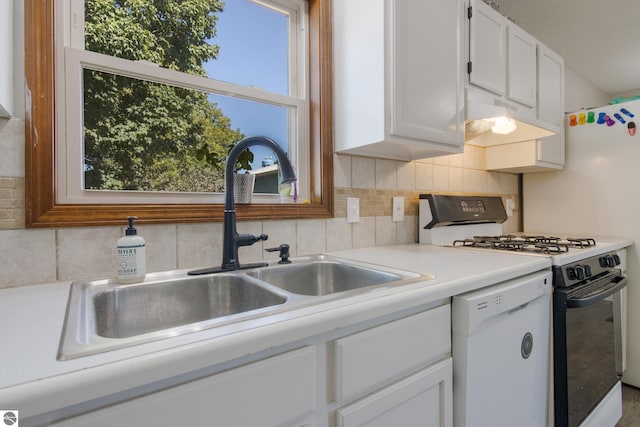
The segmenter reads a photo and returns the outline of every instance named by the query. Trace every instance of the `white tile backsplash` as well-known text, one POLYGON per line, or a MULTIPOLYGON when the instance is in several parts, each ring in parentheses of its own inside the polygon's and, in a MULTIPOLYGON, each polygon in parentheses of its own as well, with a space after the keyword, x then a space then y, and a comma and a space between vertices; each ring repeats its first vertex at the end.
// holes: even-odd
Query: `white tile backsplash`
POLYGON ((24 145, 25 131, 25 121, 22 119, 10 119, 0 118, 0 176, 5 177, 25 177, 25 165, 24 161, 25 157, 24 145))
POLYGON ((396 162, 397 184, 397 189, 402 190, 416 190, 416 163, 410 162, 396 162))
POLYGON ((396 162, 392 160, 375 159, 375 189, 393 189, 397 188, 396 162))
POLYGON ((375 160, 370 158, 352 157, 352 166, 351 170, 352 184, 352 188, 369 189, 375 189, 376 180, 375 165, 375 160))
POLYGON ((351 174, 352 168, 351 164, 352 164, 351 156, 342 155, 334 154, 334 161, 333 165, 334 169, 334 186, 337 188, 350 188, 352 185, 351 174))
POLYGON ((107 277, 117 275, 116 253, 117 241, 123 234, 121 227, 97 227, 95 228, 65 228, 57 230, 57 251, 58 279, 64 281, 100 277, 107 277))
POLYGON ((415 168, 415 184, 416 190, 421 191, 432 191, 434 186, 433 185, 433 170, 434 166, 432 164, 428 164, 416 163, 415 168))
POLYGON ((326 220, 318 219, 312 219, 308 220, 297 220, 297 234, 296 241, 298 254, 303 255, 322 253, 326 252, 326 220))
POLYGON ((378 246, 397 244, 397 230, 396 223, 391 220, 393 219, 389 216, 376 216, 375 219, 375 245, 378 246))
MULTIPOLYGON (((145 239, 146 251, 146 273, 162 271, 172 270, 177 268, 177 225, 143 225, 141 226, 136 226, 139 235, 145 239)), ((124 227, 121 232, 124 236, 124 227)))
POLYGON ((0 270, 0 287, 8 287, 29 284, 56 281, 56 255, 55 230, 51 229, 42 230, 0 230, 0 251, 2 262, 0 270))
POLYGON ((333 218, 327 220, 326 224, 327 230, 327 239, 326 246, 328 252, 351 249, 353 247, 352 236, 352 224, 347 222, 346 218, 333 218))
POLYGON ((352 224, 352 233, 353 247, 358 248, 371 247, 376 245, 375 233, 376 227, 375 229, 376 224, 375 217, 361 217, 359 222, 352 224))
MULTIPOLYGON (((116 240, 124 234, 124 227, 87 227, 81 228, 0 230, 0 253, 3 264, 0 274, 0 288, 60 280, 65 281, 116 275, 116 240)), ((437 157, 408 162, 360 157, 338 154, 334 155, 334 184, 336 189, 376 191, 388 191, 449 192, 455 191, 510 195, 518 195, 518 175, 484 171, 484 149, 467 145, 464 154, 437 157)), ((265 248, 278 246, 283 243, 289 244, 292 257, 346 249, 415 242, 417 233, 417 216, 407 214, 403 222, 393 222, 389 216, 370 216, 379 210, 380 197, 364 193, 361 200, 361 217, 358 223, 347 223, 345 218, 237 222, 238 233, 269 234, 268 241, 238 249, 241 263, 277 259, 277 255, 264 252, 265 248)), ((139 233, 147 241, 147 272, 221 265, 223 223, 191 224, 144 225, 138 227, 139 233)), ((0 119, 0 177, 24 178, 24 119, 0 119)), ((506 225, 510 231, 518 228, 517 222, 511 218, 506 225)))
POLYGON ((222 223, 204 223, 202 224, 181 224, 177 225, 177 246, 178 268, 181 269, 187 268, 221 266, 223 239, 222 241, 223 229, 222 223))

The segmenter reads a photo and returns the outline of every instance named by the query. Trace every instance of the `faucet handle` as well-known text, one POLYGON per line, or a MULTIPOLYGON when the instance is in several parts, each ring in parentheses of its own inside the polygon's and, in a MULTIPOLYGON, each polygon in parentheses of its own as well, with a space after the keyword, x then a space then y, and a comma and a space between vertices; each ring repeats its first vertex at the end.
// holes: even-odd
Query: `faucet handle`
POLYGON ((290 254, 289 252, 289 248, 290 248, 288 244, 281 244, 280 246, 271 248, 266 248, 265 251, 270 252, 275 252, 279 251, 279 257, 281 258, 278 264, 288 264, 292 262, 289 259, 290 254))

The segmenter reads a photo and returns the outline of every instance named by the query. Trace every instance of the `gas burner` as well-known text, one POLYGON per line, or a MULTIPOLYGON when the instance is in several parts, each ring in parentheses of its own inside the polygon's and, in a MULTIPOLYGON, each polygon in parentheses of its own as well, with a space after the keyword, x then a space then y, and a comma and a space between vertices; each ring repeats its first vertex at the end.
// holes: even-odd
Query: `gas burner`
POLYGON ((568 245, 575 248, 579 248, 582 249, 597 245, 595 239, 591 238, 574 238, 568 237, 566 240, 568 245))
POLYGON ((502 235, 498 236, 474 236, 473 238, 456 240, 453 242, 453 246, 462 246, 522 252, 549 254, 559 254, 569 251, 570 243, 561 242, 561 238, 544 236, 508 235, 502 235))

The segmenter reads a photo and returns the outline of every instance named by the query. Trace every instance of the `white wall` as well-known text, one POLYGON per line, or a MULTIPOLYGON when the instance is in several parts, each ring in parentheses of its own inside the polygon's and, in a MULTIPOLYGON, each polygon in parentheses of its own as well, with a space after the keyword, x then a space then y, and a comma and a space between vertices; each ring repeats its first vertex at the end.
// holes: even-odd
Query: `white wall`
POLYGON ((565 112, 573 112, 585 108, 597 107, 608 104, 612 97, 596 87, 570 68, 565 67, 565 112))

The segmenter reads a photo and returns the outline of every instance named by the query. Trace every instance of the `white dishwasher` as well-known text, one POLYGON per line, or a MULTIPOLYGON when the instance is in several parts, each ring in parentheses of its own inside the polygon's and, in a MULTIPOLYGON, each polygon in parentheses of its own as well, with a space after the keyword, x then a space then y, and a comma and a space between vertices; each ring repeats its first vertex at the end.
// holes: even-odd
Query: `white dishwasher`
POLYGON ((551 272, 544 271, 453 297, 452 303, 454 427, 511 427, 546 426, 547 413, 550 326, 551 272))

